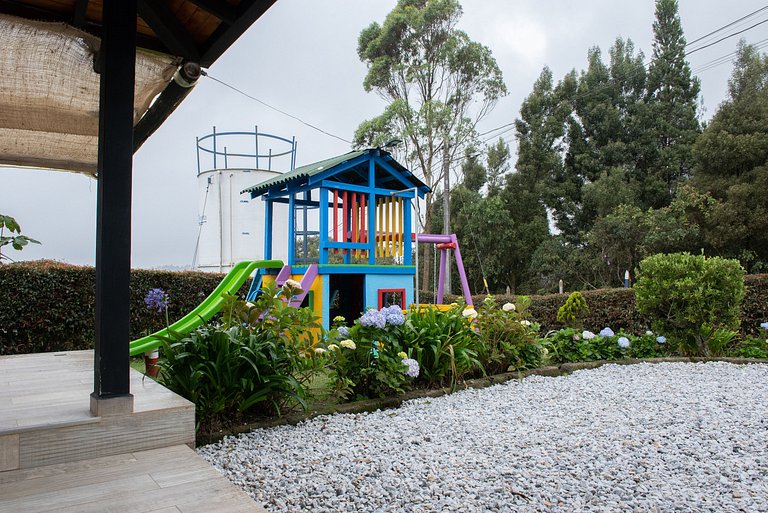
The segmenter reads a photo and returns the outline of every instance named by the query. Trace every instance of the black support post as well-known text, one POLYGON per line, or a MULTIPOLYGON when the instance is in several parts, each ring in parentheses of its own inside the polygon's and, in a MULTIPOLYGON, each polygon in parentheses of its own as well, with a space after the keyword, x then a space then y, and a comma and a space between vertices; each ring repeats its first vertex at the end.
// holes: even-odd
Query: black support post
POLYGON ((129 296, 131 237, 131 205, 133 138, 133 119, 136 43, 137 0, 104 0, 103 5, 103 31, 100 52, 100 105, 98 159, 97 223, 96 246, 96 279, 94 389, 91 398, 91 410, 94 415, 99 415, 132 411, 133 400, 130 391, 129 339, 129 296))

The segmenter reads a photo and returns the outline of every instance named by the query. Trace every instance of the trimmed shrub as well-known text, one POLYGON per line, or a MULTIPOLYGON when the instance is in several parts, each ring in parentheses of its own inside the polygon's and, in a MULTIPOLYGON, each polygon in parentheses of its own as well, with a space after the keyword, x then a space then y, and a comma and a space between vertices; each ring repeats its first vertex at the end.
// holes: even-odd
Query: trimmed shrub
POLYGON ((637 281, 635 285, 638 310, 650 318, 655 330, 675 337, 681 345, 679 349, 682 354, 696 354, 708 357, 714 348, 710 346, 710 341, 714 344, 722 330, 736 330, 739 326, 740 306, 745 294, 744 271, 738 261, 715 257, 707 258, 703 255, 692 255, 688 253, 654 255, 645 259, 640 263, 637 281))
POLYGON ((581 293, 577 291, 571 293, 563 306, 558 309, 557 316, 557 321, 569 327, 578 328, 583 327, 583 320, 591 313, 586 301, 581 293))
MULTIPOLYGON (((87 349, 92 348, 94 335, 95 271, 91 266, 76 266, 50 261, 31 261, 0 266, 0 355, 87 349)), ((141 270, 132 270, 131 280, 130 337, 134 339, 165 327, 165 317, 146 308, 143 299, 151 288, 162 288, 170 295, 169 318, 172 323, 193 309, 216 288, 223 276, 219 274, 141 270)))

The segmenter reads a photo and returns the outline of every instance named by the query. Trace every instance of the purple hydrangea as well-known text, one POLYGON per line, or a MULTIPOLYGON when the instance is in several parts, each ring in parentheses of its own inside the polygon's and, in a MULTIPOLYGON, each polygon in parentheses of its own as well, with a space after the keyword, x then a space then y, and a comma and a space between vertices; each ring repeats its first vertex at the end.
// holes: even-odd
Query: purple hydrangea
POLYGON ((599 333, 600 336, 605 337, 612 337, 616 334, 614 332, 611 328, 608 327, 604 327, 599 333))
POLYGON ((398 305, 393 305, 389 307, 382 308, 381 312, 384 316, 387 324, 392 325, 398 326, 404 324, 405 320, 401 307, 398 305))
POLYGON ((363 314, 359 320, 361 326, 368 327, 374 327, 382 329, 386 326, 387 319, 382 313, 377 310, 373 309, 369 309, 363 314))
POLYGON ((413 378, 418 377, 420 370, 419 364, 415 359, 407 358, 402 360, 403 365, 409 367, 405 372, 406 376, 413 378))
POLYGON ((628 338, 621 336, 623 337, 619 337, 617 342, 618 342, 619 347, 623 348, 627 348, 630 346, 630 342, 628 338))
POLYGON ((169 302, 169 296, 162 288, 155 288, 148 291, 144 299, 144 302, 147 308, 155 310, 158 312, 162 312, 167 309, 169 302))
POLYGON ((350 338, 350 335, 349 328, 345 326, 342 326, 338 327, 338 333, 340 338, 342 339, 346 339, 350 338))

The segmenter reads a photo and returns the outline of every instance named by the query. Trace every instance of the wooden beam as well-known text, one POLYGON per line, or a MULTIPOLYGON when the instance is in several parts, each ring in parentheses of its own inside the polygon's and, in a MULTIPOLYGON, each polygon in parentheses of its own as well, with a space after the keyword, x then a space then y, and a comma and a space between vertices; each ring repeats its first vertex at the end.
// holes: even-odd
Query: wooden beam
POLYGON ((86 27, 86 16, 89 0, 77 0, 75 4, 75 9, 72 24, 76 27, 83 29, 86 27))
POLYGON ((155 1, 138 0, 138 11, 139 15, 155 33, 160 41, 167 47, 167 52, 194 62, 199 62, 200 54, 197 45, 190 35, 164 3, 155 1))
POLYGON ((225 24, 230 25, 234 23, 237 19, 238 14, 236 9, 227 3, 214 0, 188 0, 192 3, 220 19, 225 24))
POLYGON ((276 0, 242 0, 238 11, 237 18, 230 26, 222 24, 217 28, 208 40, 207 46, 203 48, 202 55, 199 61, 204 68, 210 67, 215 60, 219 57, 257 20, 274 4, 276 0))

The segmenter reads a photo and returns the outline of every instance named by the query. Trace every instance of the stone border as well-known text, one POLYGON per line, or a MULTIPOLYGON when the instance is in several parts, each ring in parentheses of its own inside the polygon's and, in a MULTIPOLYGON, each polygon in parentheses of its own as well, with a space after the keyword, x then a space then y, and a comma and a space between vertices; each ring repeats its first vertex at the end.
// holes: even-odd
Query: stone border
MULTIPOLYGON (((197 435, 197 445, 203 445, 219 441, 226 436, 244 433, 257 429, 296 424, 319 416, 340 413, 350 414, 377 411, 375 410, 398 408, 403 402, 414 399, 439 397, 451 393, 449 386, 437 389, 417 389, 396 396, 356 401, 349 403, 335 404, 307 412, 295 413, 245 424, 226 431, 210 434, 204 438, 202 434, 197 435)), ((463 381, 454 391, 469 389, 481 389, 515 380, 519 380, 534 375, 553 377, 567 375, 579 370, 594 369, 608 364, 627 365, 646 363, 691 363, 722 362, 740 365, 753 364, 768 364, 768 360, 731 357, 712 358, 708 357, 667 357, 663 358, 608 360, 578 362, 505 373, 467 380, 463 381)))

